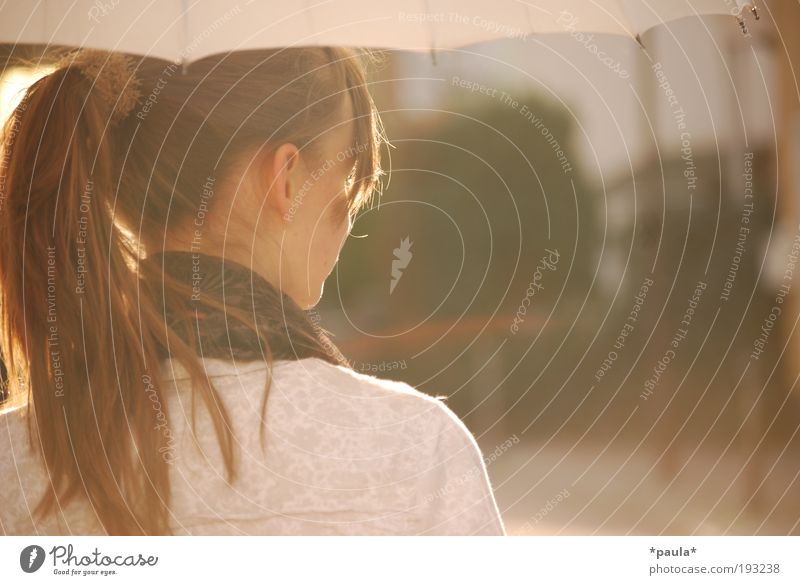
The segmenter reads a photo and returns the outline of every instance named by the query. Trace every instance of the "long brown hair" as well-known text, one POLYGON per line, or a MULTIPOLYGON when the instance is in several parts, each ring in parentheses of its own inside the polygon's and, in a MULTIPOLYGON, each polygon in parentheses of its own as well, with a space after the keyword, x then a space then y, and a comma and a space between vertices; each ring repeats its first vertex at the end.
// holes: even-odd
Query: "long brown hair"
MULTIPOLYGON (((347 366, 333 344, 296 304, 263 281, 247 306, 229 306, 210 288, 194 290, 179 256, 158 250, 170 228, 198 216, 208 184, 228 180, 236 161, 253 149, 292 142, 305 154, 319 157, 316 140, 328 127, 347 121, 334 119, 343 100, 352 100, 356 160, 349 184, 349 213, 359 210, 380 183, 380 149, 385 138, 366 84, 365 68, 380 57, 367 50, 320 47, 305 47, 218 54, 192 63, 186 71, 160 60, 138 59, 135 72, 142 99, 126 118, 112 125, 115 97, 102 93, 82 71, 66 62, 31 86, 3 128, 0 191, 0 315, 10 405, 27 404, 31 442, 40 449, 51 481, 35 511, 40 518, 74 498, 85 496, 108 534, 170 534, 170 489, 168 460, 169 438, 159 431, 155 401, 166 411, 167 401, 158 371, 166 355, 188 370, 194 390, 211 412, 230 481, 236 480, 235 446, 227 413, 198 360, 203 340, 193 334, 198 305, 219 312, 252 332, 265 362, 314 356, 347 366)), ((204 272, 224 276, 228 262, 204 256, 204 272)))

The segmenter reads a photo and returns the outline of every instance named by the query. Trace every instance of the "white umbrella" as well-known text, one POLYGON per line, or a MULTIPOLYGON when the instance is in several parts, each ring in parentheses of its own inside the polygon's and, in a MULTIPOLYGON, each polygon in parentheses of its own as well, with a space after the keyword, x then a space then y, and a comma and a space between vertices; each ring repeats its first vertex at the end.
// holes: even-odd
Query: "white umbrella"
POLYGON ((41 1, 7 2, 0 5, 0 43, 90 47, 161 58, 185 64, 208 55, 236 50, 303 45, 357 46, 423 51, 460 47, 474 43, 503 38, 519 38, 540 33, 581 32, 618 34, 635 39, 652 27, 681 18, 713 14, 729 14, 736 17, 745 33, 744 10, 749 9, 759 18, 751 0, 418 0, 406 2, 381 2, 377 0, 305 0, 293 3, 270 0, 247 0, 233 4, 230 0, 152 0, 148 3, 119 0, 74 0, 70 2, 41 1))

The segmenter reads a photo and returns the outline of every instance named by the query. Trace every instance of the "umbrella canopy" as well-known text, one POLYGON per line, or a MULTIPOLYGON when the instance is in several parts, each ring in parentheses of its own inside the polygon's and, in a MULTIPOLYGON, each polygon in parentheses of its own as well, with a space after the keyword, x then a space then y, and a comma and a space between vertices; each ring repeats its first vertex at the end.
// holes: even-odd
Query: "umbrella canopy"
POLYGON ((507 38, 524 38, 529 35, 574 31, 623 35, 635 39, 654 26, 685 17, 713 14, 728 14, 736 17, 745 31, 743 13, 746 8, 758 16, 750 0, 492 0, 418 0, 403 2, 382 2, 375 0, 306 0, 294 3, 269 0, 249 0, 232 5, 229 0, 150 0, 149 4, 116 0, 75 0, 69 3, 39 1, 7 3, 0 6, 0 43, 73 46, 112 50, 187 63, 208 55, 236 50, 303 45, 356 46, 424 51, 460 47, 479 42, 507 38))

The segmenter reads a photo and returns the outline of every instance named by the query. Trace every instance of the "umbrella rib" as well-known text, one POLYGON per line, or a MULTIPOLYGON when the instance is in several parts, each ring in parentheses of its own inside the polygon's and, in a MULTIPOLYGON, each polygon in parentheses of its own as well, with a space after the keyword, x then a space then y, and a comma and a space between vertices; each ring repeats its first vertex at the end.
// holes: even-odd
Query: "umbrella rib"
POLYGON ((180 60, 181 60, 181 71, 182 75, 186 75, 188 65, 186 55, 188 49, 189 27, 189 11, 188 0, 181 0, 182 11, 181 20, 181 32, 182 36, 180 60))
MULTIPOLYGON (((430 53, 433 65, 436 66, 437 65, 436 54, 437 48, 436 46, 435 29, 432 25, 432 19, 426 19, 427 23, 427 28, 429 32, 430 46, 430 53)), ((423 0, 425 9, 424 12, 426 14, 431 14, 430 5, 430 0, 423 0)))

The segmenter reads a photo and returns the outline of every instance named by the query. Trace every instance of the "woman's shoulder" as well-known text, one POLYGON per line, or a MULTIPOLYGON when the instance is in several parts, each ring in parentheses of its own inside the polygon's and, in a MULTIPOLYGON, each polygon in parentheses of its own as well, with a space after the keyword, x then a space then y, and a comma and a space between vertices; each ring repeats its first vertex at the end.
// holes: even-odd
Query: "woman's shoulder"
POLYGON ((323 386, 347 398, 369 400, 392 400, 399 403, 406 403, 422 407, 441 404, 441 397, 435 397, 422 392, 405 382, 389 378, 382 378, 357 371, 345 366, 333 364, 319 358, 310 358, 301 360, 276 362, 277 368, 275 372, 276 378, 313 386, 323 386))
MULTIPOLYGON (((420 533, 439 534, 504 534, 504 528, 492 491, 482 454, 475 438, 460 418, 439 398, 423 393, 407 383, 373 376, 315 359, 312 363, 298 364, 284 370, 286 379, 306 380, 311 387, 327 386, 341 394, 343 404, 357 404, 357 415, 350 421, 369 426, 383 425, 384 431, 400 435, 392 444, 406 446, 410 456, 390 457, 386 460, 399 474, 414 477, 419 521, 417 529, 420 533)), ((342 411, 337 411, 336 416, 341 417, 342 411)), ((370 450, 377 444, 370 442, 370 450)))
POLYGON ((0 530, 6 534, 22 534, 35 532, 35 527, 32 520, 30 510, 46 480, 46 476, 39 464, 39 460, 30 440, 28 423, 30 414, 25 406, 7 407, 0 411, 0 471, 5 483, 0 493, 0 530))
MULTIPOLYGON (((306 358, 298 360, 276 360, 269 368, 265 362, 249 362, 238 364, 223 360, 205 360, 202 365, 204 372, 221 394, 249 405, 259 404, 268 378, 270 383, 268 411, 288 408, 323 423, 329 421, 344 427, 373 427, 390 424, 413 423, 415 419, 430 425, 431 418, 460 425, 460 421, 445 404, 442 397, 429 395, 402 381, 378 377, 328 362, 319 358, 306 358)), ((188 377, 181 366, 169 363, 164 371, 167 378, 188 381, 188 377)))
POLYGON ((302 446, 306 451, 334 459, 371 459, 391 454, 413 456, 414 468, 423 471, 459 459, 480 467, 482 459, 475 437, 441 397, 424 393, 406 382, 374 376, 316 358, 306 358, 292 361, 275 361, 269 370, 265 363, 234 364, 230 362, 207 360, 204 364, 205 371, 228 407, 236 425, 243 429, 257 428, 265 420, 267 434, 278 440, 271 442, 274 449, 302 446), (271 371, 264 420, 260 410, 268 376, 271 371))
POLYGON ((274 380, 277 386, 286 390, 284 397, 290 400, 294 397, 314 397, 323 408, 339 410, 337 414, 343 420, 359 426, 367 425, 373 427, 398 424, 408 427, 423 427, 430 431, 442 431, 448 427, 452 430, 467 431, 462 422, 445 403, 446 397, 430 395, 403 381, 379 377, 327 362, 316 357, 294 362, 284 362, 275 372, 274 380))
POLYGON ((2 461, 4 467, 13 463, 14 454, 28 449, 30 442, 28 436, 28 412, 26 406, 5 406, 0 409, 0 453, 2 453, 2 461))

